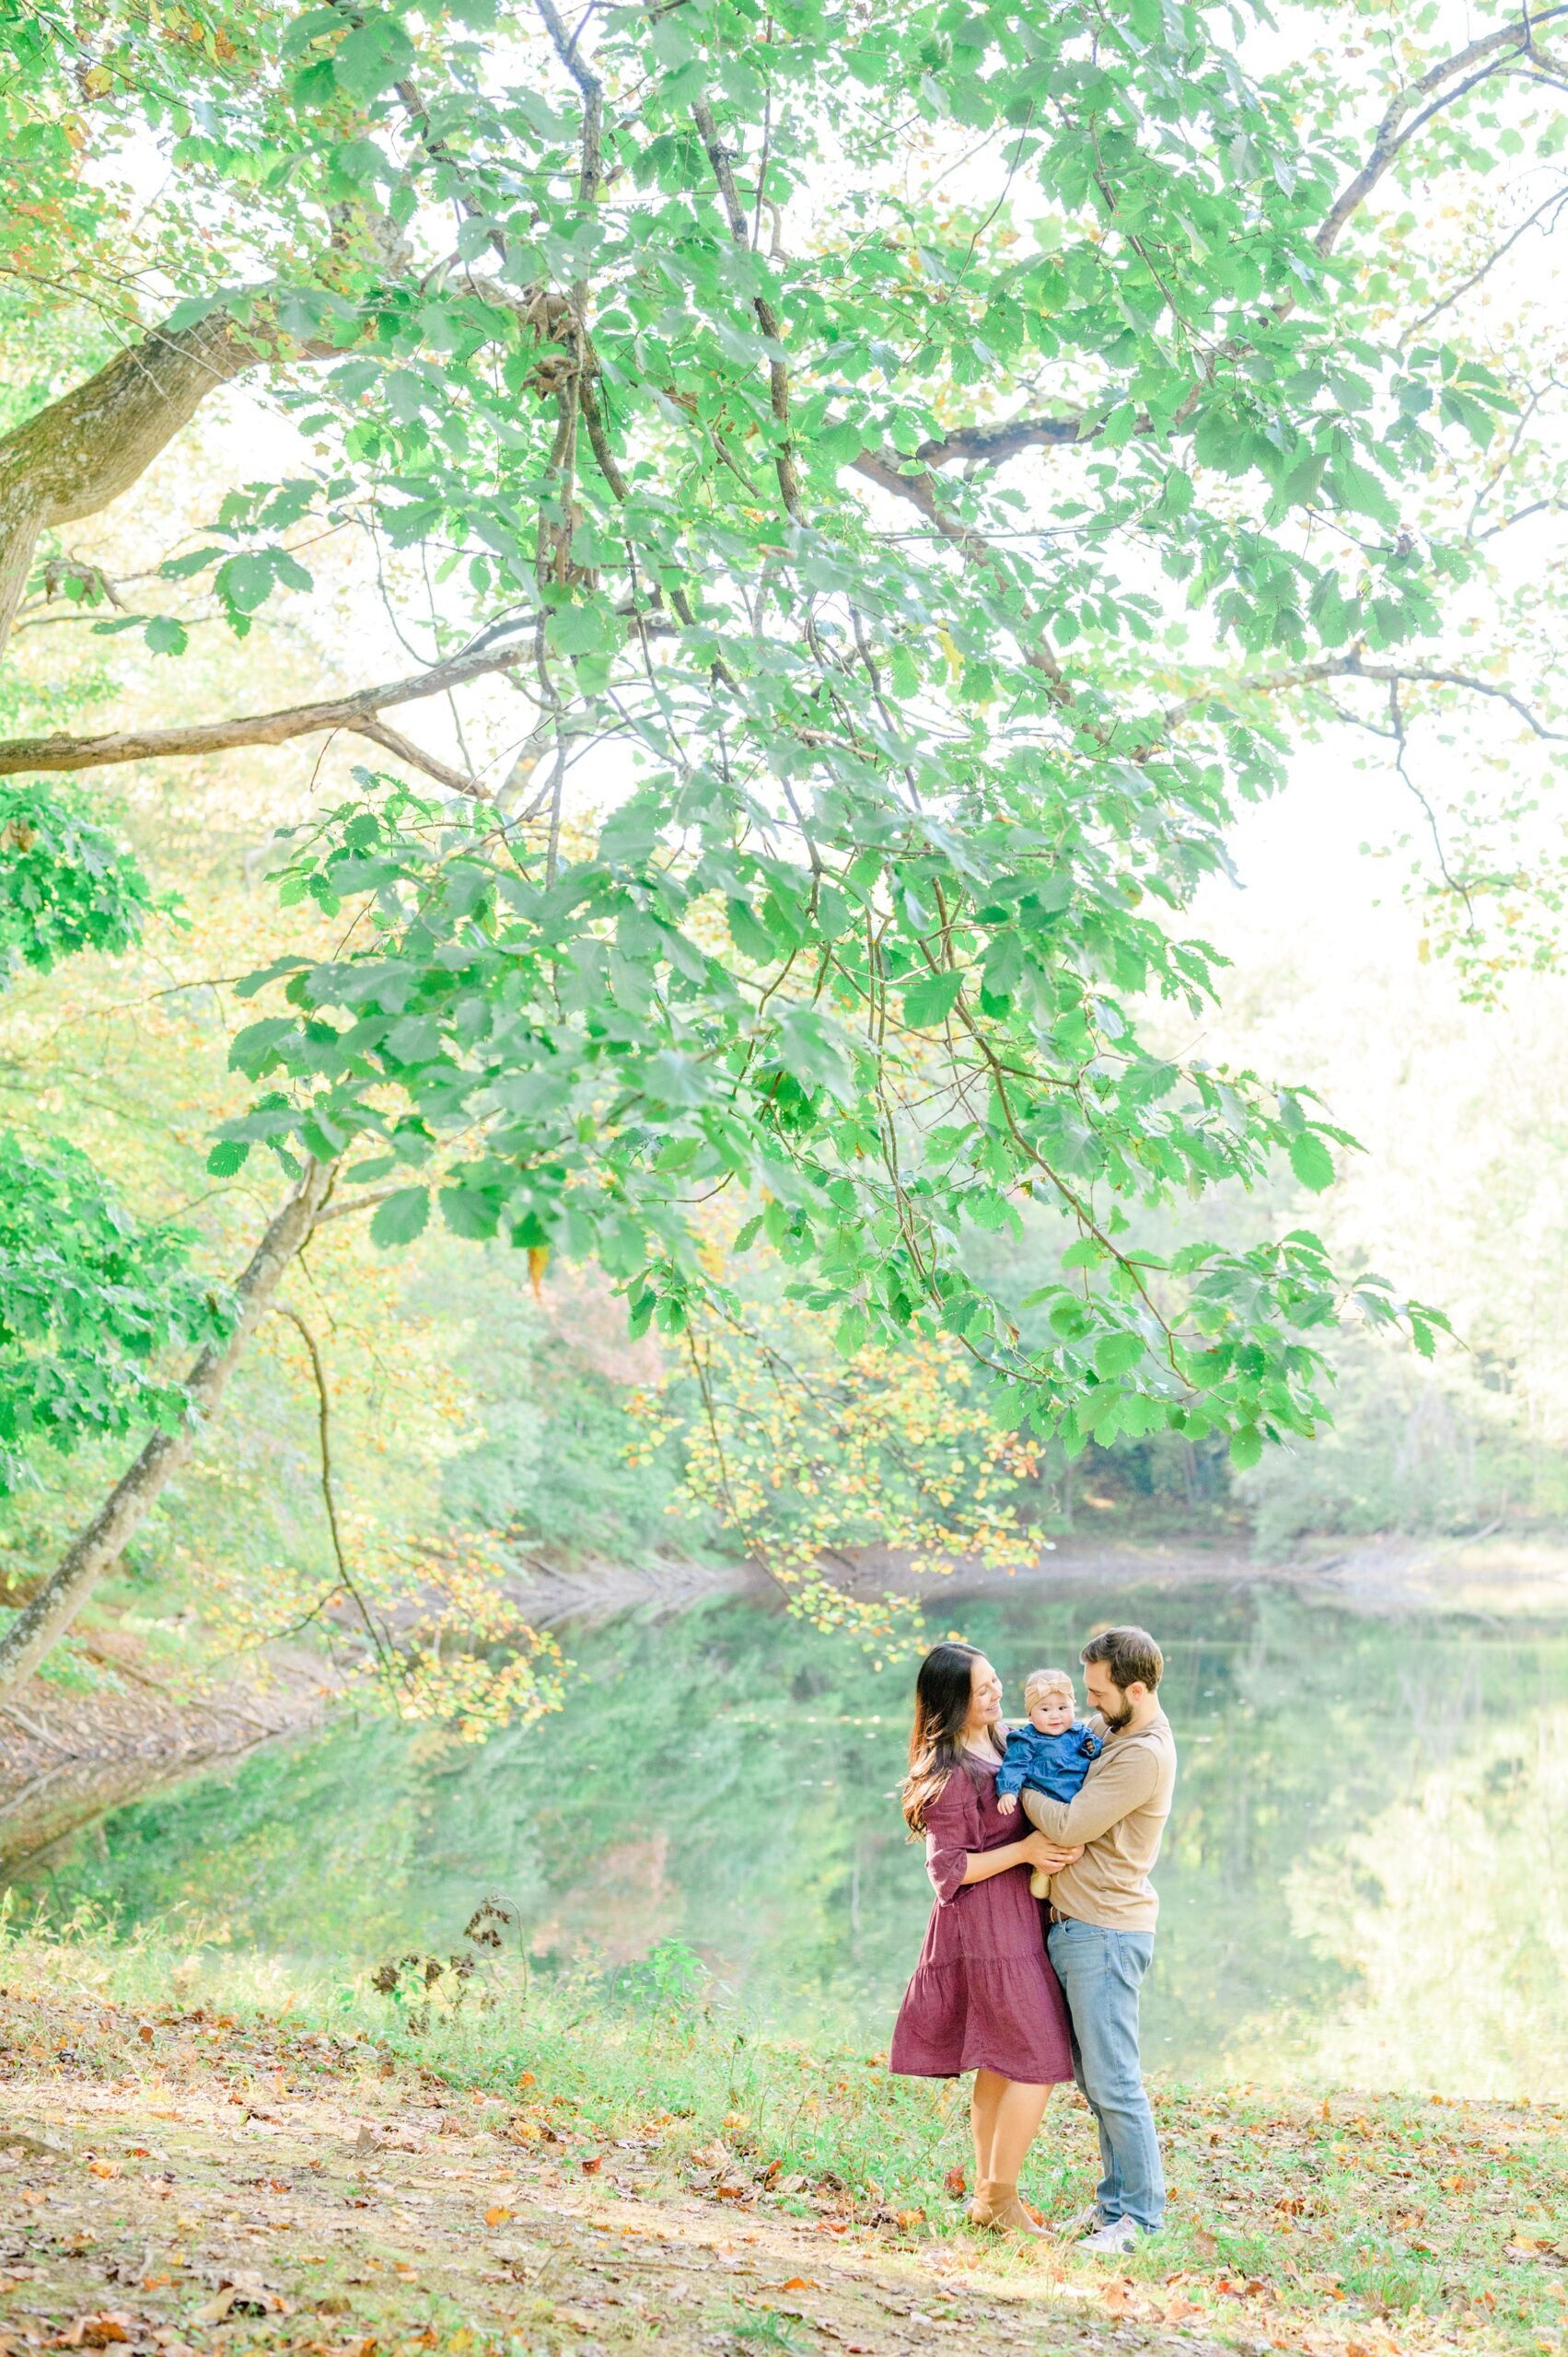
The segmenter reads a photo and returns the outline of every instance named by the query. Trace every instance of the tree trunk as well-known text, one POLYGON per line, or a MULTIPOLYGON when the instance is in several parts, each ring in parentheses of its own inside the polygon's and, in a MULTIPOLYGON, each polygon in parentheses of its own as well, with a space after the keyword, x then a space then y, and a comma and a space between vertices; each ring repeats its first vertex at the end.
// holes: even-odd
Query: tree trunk
POLYGON ((16 1690, 63 1634, 99 1581, 110 1571, 168 1483, 190 1457, 200 1428, 216 1411, 240 1353, 272 1301, 287 1269, 308 1242, 335 1179, 336 1165, 311 1161, 298 1185, 270 1223, 236 1289, 237 1315, 226 1338, 203 1351, 186 1380, 189 1411, 176 1430, 155 1433, 95 1517, 0 1639, 0 1699, 16 1690))
MULTIPOLYGON (((243 333, 222 310, 186 329, 154 328, 94 375, 0 438, 0 653, 4 650, 41 530, 99 512, 133 485, 192 416, 208 393, 277 354, 274 336, 261 330, 243 333)), ((303 356, 316 356, 316 347, 289 346, 303 356)))

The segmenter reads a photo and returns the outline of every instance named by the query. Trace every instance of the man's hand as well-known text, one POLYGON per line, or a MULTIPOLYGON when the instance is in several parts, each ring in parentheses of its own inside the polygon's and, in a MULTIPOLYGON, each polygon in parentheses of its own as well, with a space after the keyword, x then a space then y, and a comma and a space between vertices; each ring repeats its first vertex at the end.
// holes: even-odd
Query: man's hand
POLYGON ((1016 1810, 1018 1804, 1017 1795, 1014 1794, 997 1795, 997 1805, 999 1812, 1005 1816, 1009 1816, 1016 1810))
POLYGON ((1084 1854, 1082 1846, 1063 1846, 1037 1829, 1027 1836, 1021 1845, 1025 1854, 1025 1861, 1032 1867, 1038 1867, 1049 1874, 1053 1874, 1076 1862, 1084 1854))

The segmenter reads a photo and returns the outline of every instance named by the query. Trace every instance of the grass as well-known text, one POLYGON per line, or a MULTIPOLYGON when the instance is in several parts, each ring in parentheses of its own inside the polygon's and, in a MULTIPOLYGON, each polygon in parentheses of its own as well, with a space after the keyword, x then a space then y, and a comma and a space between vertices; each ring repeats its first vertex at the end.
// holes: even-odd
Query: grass
MULTIPOLYGON (((460 1958, 403 1960, 385 1991, 153 1931, 117 1938, 111 1926, 81 1916, 58 1930, 0 1923, 1 2075, 37 2084, 114 2084, 168 2057, 238 2100, 392 2084, 440 2093, 488 2124, 521 2165, 584 2187, 634 2152, 647 2189, 702 2197, 733 2217, 797 2222, 827 2246, 949 2257, 958 2270, 998 2263, 963 2221, 961 2195, 970 2164, 964 2089, 893 2078, 876 2054, 815 2050, 771 2035, 714 2003, 696 1958, 668 1948, 629 1972, 528 1983, 492 1922, 460 1958)), ((1168 2226, 1109 2279, 1063 2244, 1008 2261, 1051 2293, 1155 2331, 1196 2330, 1242 2346, 1359 2357, 1441 2346, 1568 2357, 1568 2135, 1561 2108, 1330 2094, 1286 2096, 1247 2085, 1227 2090, 1160 2087, 1155 2100, 1173 2195, 1168 2226)), ((1091 2122, 1072 2090, 1054 2097, 1024 2189, 1048 2223, 1083 2207, 1097 2175, 1091 2122)), ((726 2308, 720 2328, 738 2348, 815 2348, 807 2326, 774 2304, 726 2308)))

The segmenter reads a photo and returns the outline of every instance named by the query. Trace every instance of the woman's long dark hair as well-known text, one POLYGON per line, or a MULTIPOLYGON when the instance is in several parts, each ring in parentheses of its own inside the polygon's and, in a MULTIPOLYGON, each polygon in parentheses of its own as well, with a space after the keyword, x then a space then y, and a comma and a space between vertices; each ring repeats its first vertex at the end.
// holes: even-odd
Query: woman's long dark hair
POLYGON ((908 1772, 901 1794, 903 1815, 912 1836, 923 1833, 925 1810, 944 1788, 954 1770, 963 1764, 963 1733, 971 1706, 973 1664, 981 1656, 979 1649, 959 1642, 941 1642, 923 1658, 917 1675, 908 1772))

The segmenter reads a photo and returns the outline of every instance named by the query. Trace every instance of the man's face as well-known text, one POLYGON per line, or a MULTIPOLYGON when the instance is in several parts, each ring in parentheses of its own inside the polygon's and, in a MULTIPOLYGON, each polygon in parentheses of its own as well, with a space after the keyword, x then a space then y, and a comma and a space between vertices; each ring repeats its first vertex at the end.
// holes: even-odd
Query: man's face
POLYGON ((1145 1696, 1148 1690, 1142 1681, 1136 1681, 1124 1690, 1113 1683, 1108 1665, 1100 1663, 1086 1664, 1086 1689, 1089 1704, 1101 1714, 1109 1730, 1119 1731, 1130 1724, 1137 1705, 1145 1696))

